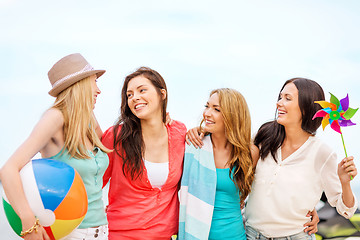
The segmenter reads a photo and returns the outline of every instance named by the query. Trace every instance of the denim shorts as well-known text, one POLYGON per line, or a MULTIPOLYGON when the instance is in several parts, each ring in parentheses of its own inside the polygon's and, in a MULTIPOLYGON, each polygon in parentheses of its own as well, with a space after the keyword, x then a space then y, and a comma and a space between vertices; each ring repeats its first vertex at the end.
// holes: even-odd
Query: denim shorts
POLYGON ((76 229, 66 237, 61 240, 107 240, 108 238, 108 225, 102 225, 102 226, 91 228, 80 229, 76 229))
POLYGON ((315 235, 313 234, 309 235, 308 233, 302 232, 292 235, 288 236, 272 238, 269 238, 263 235, 259 232, 253 228, 249 226, 246 226, 246 235, 248 240, 315 240, 315 235))

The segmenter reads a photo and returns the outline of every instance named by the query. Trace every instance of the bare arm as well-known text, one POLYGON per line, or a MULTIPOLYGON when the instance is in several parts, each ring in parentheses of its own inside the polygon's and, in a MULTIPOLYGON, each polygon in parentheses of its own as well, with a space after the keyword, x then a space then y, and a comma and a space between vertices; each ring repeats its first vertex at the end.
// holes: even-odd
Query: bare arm
POLYGON ((337 212, 341 215, 346 218, 350 218, 355 212, 357 208, 357 202, 354 200, 356 199, 353 193, 350 185, 351 177, 355 177, 357 174, 357 170, 354 164, 353 157, 349 157, 342 159, 339 164, 337 161, 336 154, 332 153, 327 159, 320 172, 323 186, 328 201, 331 206, 336 207, 337 212))
MULTIPOLYGON (((4 165, 0 171, 0 176, 4 190, 8 199, 15 211, 21 219, 22 223, 23 231, 27 230, 34 225, 35 217, 26 199, 23 189, 19 173, 23 166, 29 162, 33 156, 47 146, 56 132, 63 128, 63 118, 59 110, 49 109, 42 117, 33 130, 30 135, 8 160, 4 165)), ((39 233, 41 234, 36 234, 32 233, 25 236, 25 239, 49 239, 43 228, 40 228, 39 233)))
POLYGON ((357 170, 353 160, 354 158, 351 156, 348 157, 343 159, 338 165, 338 174, 341 182, 342 190, 342 198, 345 205, 350 208, 355 205, 355 200, 353 194, 350 184, 351 178, 355 178, 357 174, 357 170))

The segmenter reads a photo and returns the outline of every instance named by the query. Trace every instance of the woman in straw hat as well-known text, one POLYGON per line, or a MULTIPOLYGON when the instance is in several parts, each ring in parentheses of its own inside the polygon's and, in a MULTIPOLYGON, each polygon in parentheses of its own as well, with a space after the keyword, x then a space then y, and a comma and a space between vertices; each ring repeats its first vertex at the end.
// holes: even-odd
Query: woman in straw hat
POLYGON ((76 53, 66 56, 57 62, 50 70, 48 76, 53 88, 48 92, 51 96, 56 97, 55 103, 43 115, 25 142, 18 148, 1 169, 0 176, 6 195, 15 211, 21 219, 22 225, 22 234, 26 240, 50 239, 43 228, 39 224, 25 197, 20 178, 19 171, 40 151, 42 158, 53 158, 71 165, 78 171, 84 182, 89 201, 87 214, 77 230, 70 234, 66 239, 103 239, 107 239, 107 221, 102 200, 102 177, 109 163, 107 155, 108 149, 101 143, 100 138, 102 134, 93 112, 97 97, 100 91, 97 85, 97 78, 103 74, 106 70, 94 70, 81 54, 76 53), (28 230, 38 228, 37 232, 28 230))
POLYGON ((184 152, 186 127, 182 123, 175 121, 170 125, 166 125, 167 88, 164 80, 159 73, 149 68, 142 67, 125 78, 121 94, 121 114, 116 124, 105 132, 102 138, 103 145, 115 151, 109 153, 110 164, 104 176, 104 185, 110 180, 109 197, 109 203, 107 214, 109 225, 109 239, 136 239, 159 240, 169 240, 173 234, 177 234, 178 226, 178 212, 179 208, 178 193, 179 182, 181 177, 184 152))

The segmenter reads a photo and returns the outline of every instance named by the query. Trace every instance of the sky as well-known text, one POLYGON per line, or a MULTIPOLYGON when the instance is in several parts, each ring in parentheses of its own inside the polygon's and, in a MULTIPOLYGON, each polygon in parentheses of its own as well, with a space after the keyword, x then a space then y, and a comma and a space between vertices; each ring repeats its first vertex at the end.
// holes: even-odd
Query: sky
MULTIPOLYGON (((107 69, 106 73, 97 82, 102 93, 98 96, 95 113, 103 131, 111 126, 119 115, 120 93, 124 77, 141 66, 148 66, 158 71, 165 79, 168 89, 168 110, 172 118, 184 122, 188 128, 196 126, 201 119, 203 107, 212 89, 223 87, 233 88, 241 92, 246 99, 252 116, 252 133, 256 133, 261 124, 274 118, 276 100, 281 87, 286 80, 295 77, 304 77, 317 81, 323 88, 329 101, 329 91, 340 99, 349 94, 351 108, 360 107, 360 34, 358 30, 360 23, 360 2, 356 0, 339 1, 335 0, 256 0, 252 1, 238 0, 225 1, 201 0, 163 1, 157 0, 147 1, 143 0, 129 1, 114 0, 104 1, 94 1, 0 0, 0 85, 0 109, 1 113, 0 126, 0 167, 27 137, 43 113, 55 101, 48 93, 51 87, 46 73, 56 61, 68 54, 79 52, 97 69, 107 69)), ((358 137, 360 133, 359 125, 343 129, 347 152, 358 160, 360 156, 358 137)), ((339 159, 345 157, 340 135, 330 129, 323 131, 319 128, 318 135, 338 153, 339 159)), ((351 185, 360 189, 359 179, 355 178, 351 185)), ((359 123, 360 113, 356 113, 352 120, 359 123)), ((0 227, 5 227, 4 220, 0 214, 0 227)))

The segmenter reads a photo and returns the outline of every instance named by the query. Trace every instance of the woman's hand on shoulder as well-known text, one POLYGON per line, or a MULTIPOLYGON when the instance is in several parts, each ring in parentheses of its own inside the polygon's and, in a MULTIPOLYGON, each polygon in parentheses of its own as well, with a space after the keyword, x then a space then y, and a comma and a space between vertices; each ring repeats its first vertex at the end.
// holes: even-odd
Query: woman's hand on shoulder
POLYGON ((174 122, 173 121, 170 116, 169 112, 167 112, 166 115, 165 125, 170 125, 174 122))
POLYGON ((338 165, 338 175, 340 179, 341 183, 351 182, 349 181, 354 178, 357 174, 357 169, 354 162, 354 157, 352 156, 351 156, 344 158, 338 165))
POLYGON ((253 162, 253 167, 255 170, 255 168, 260 157, 259 148, 255 145, 251 143, 250 146, 251 155, 253 162))
POLYGON ((204 133, 200 131, 199 127, 195 127, 195 128, 190 129, 186 134, 185 140, 188 145, 193 144, 195 148, 201 148, 203 145, 202 138, 203 140, 204 134, 204 133))

